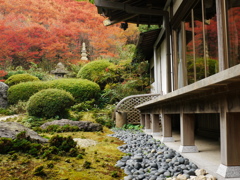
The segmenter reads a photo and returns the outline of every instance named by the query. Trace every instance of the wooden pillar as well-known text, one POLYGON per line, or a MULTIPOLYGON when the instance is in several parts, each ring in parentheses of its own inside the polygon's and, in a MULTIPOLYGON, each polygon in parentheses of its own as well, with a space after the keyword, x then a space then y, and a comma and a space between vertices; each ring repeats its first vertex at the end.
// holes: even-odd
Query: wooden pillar
POLYGON ((217 171, 217 173, 224 177, 229 178, 240 178, 240 126, 240 114, 239 112, 235 113, 228 112, 224 111, 226 112, 221 112, 220 119, 221 142, 221 163, 217 171))
POLYGON ((195 128, 195 118, 194 114, 186 114, 182 113, 180 114, 181 134, 181 145, 179 149, 180 152, 198 152, 198 150, 196 146, 195 145, 194 126, 195 128))
POLYGON ((152 124, 151 123, 152 127, 151 125, 152 133, 152 135, 160 136, 160 127, 159 123, 160 121, 159 114, 151 114, 152 124))
POLYGON ((125 112, 116 112, 116 127, 118 128, 123 127, 124 124, 127 124, 127 113, 125 112))
POLYGON ((151 132, 151 128, 150 123, 151 125, 150 118, 150 114, 145 114, 145 126, 144 131, 147 133, 151 132))
POLYGON ((161 140, 163 142, 174 142, 174 138, 172 136, 172 128, 171 115, 165 114, 164 114, 162 116, 162 130, 163 136, 161 140))
POLYGON ((145 128, 145 114, 141 114, 140 125, 144 127, 142 128, 145 128))

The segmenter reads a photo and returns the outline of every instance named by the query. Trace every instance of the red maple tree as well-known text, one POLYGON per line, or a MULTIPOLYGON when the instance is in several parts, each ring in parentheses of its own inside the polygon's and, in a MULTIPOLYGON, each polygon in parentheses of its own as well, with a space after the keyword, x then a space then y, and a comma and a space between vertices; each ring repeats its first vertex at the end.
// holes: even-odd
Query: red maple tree
POLYGON ((14 66, 19 66, 28 67, 30 62, 39 63, 46 62, 54 64, 58 62, 73 63, 77 63, 81 56, 81 47, 83 42, 85 42, 90 59, 94 59, 100 56, 107 57, 115 57, 118 55, 117 50, 118 46, 122 46, 126 42, 127 38, 119 35, 124 31, 119 28, 119 25, 104 27, 102 21, 103 23, 104 18, 98 15, 96 7, 91 3, 83 1, 79 2, 72 0, 24 0, 24 2, 20 0, 0 0, 0 63, 3 64, 8 61, 14 66))

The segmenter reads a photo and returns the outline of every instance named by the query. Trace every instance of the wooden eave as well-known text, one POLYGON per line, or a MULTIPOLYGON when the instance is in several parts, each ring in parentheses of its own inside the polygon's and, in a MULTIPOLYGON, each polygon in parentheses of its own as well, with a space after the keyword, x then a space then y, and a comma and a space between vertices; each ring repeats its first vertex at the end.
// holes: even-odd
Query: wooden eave
POLYGON ((154 29, 156 30, 152 30, 144 33, 141 33, 137 44, 137 48, 141 49, 141 52, 145 55, 145 59, 148 60, 150 60, 152 58, 153 54, 153 47, 156 40, 157 39, 161 29, 154 29))
POLYGON ((133 23, 138 24, 157 25, 161 26, 163 21, 163 16, 167 13, 163 9, 165 5, 167 0, 156 1, 152 0, 99 0, 95 0, 95 4, 98 10, 98 13, 108 18, 111 21, 106 25, 110 25, 115 24, 121 22, 133 23))

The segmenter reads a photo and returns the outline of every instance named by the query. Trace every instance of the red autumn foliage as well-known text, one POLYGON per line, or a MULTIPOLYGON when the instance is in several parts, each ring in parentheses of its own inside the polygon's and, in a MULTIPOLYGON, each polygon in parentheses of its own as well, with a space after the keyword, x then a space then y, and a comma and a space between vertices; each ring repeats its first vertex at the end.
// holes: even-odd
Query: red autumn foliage
POLYGON ((7 76, 7 72, 3 70, 0 70, 0 82, 4 82, 6 80, 2 79, 6 74, 7 76))
POLYGON ((77 63, 81 56, 81 47, 83 42, 85 41, 90 60, 102 56, 108 56, 113 57, 117 56, 117 47, 122 45, 127 41, 126 37, 120 35, 123 30, 120 29, 118 25, 108 27, 104 27, 102 23, 104 19, 102 16, 98 15, 96 7, 91 3, 83 1, 79 2, 72 0, 4 0, 0 0, 0 65, 5 63, 7 61, 11 62, 13 66, 19 66, 28 67, 29 62, 39 63, 46 62, 54 64, 58 62, 73 63, 77 63))

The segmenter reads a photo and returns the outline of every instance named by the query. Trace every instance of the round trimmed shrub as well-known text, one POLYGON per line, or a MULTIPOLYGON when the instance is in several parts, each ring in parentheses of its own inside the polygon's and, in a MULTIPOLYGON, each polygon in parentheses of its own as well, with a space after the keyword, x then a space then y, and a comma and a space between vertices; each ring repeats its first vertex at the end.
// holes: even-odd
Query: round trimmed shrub
POLYGON ((110 61, 104 60, 95 60, 97 61, 93 61, 83 66, 78 73, 77 77, 79 78, 86 79, 90 80, 99 84, 102 90, 105 86, 108 82, 108 81, 114 77, 114 73, 111 72, 110 69, 111 66, 114 66, 114 64, 109 62, 110 61))
POLYGON ((20 100, 23 101, 28 101, 31 96, 36 93, 40 91, 40 90, 47 89, 48 87, 47 82, 39 81, 34 81, 32 82, 28 82, 22 83, 12 86, 8 89, 8 103, 11 104, 17 104, 20 100))
POLYGON ((6 80, 5 83, 10 86, 12 86, 18 84, 22 82, 35 81, 39 81, 39 78, 31 75, 29 74, 15 74, 17 75, 13 75, 6 80))
POLYGON ((30 98, 28 102, 27 111, 30 116, 43 117, 49 118, 57 116, 63 118, 68 116, 67 109, 68 108, 74 104, 74 99, 71 93, 67 92, 63 90, 55 89, 46 89, 38 92, 32 96, 30 98))
POLYGON ((71 93, 75 99, 76 102, 79 103, 83 101, 94 99, 96 99, 100 91, 100 89, 99 85, 95 83, 85 79, 55 79, 57 80, 48 81, 30 82, 22 83, 12 86, 8 89, 8 100, 9 104, 16 104, 19 100, 24 101, 28 101, 29 98, 36 93, 41 90, 51 88, 61 89, 71 93))
POLYGON ((50 87, 53 88, 62 89, 67 91, 71 93, 75 99, 75 101, 79 103, 88 100, 95 99, 99 93, 100 92, 100 88, 99 85, 93 82, 86 79, 57 79, 50 82, 50 87))

